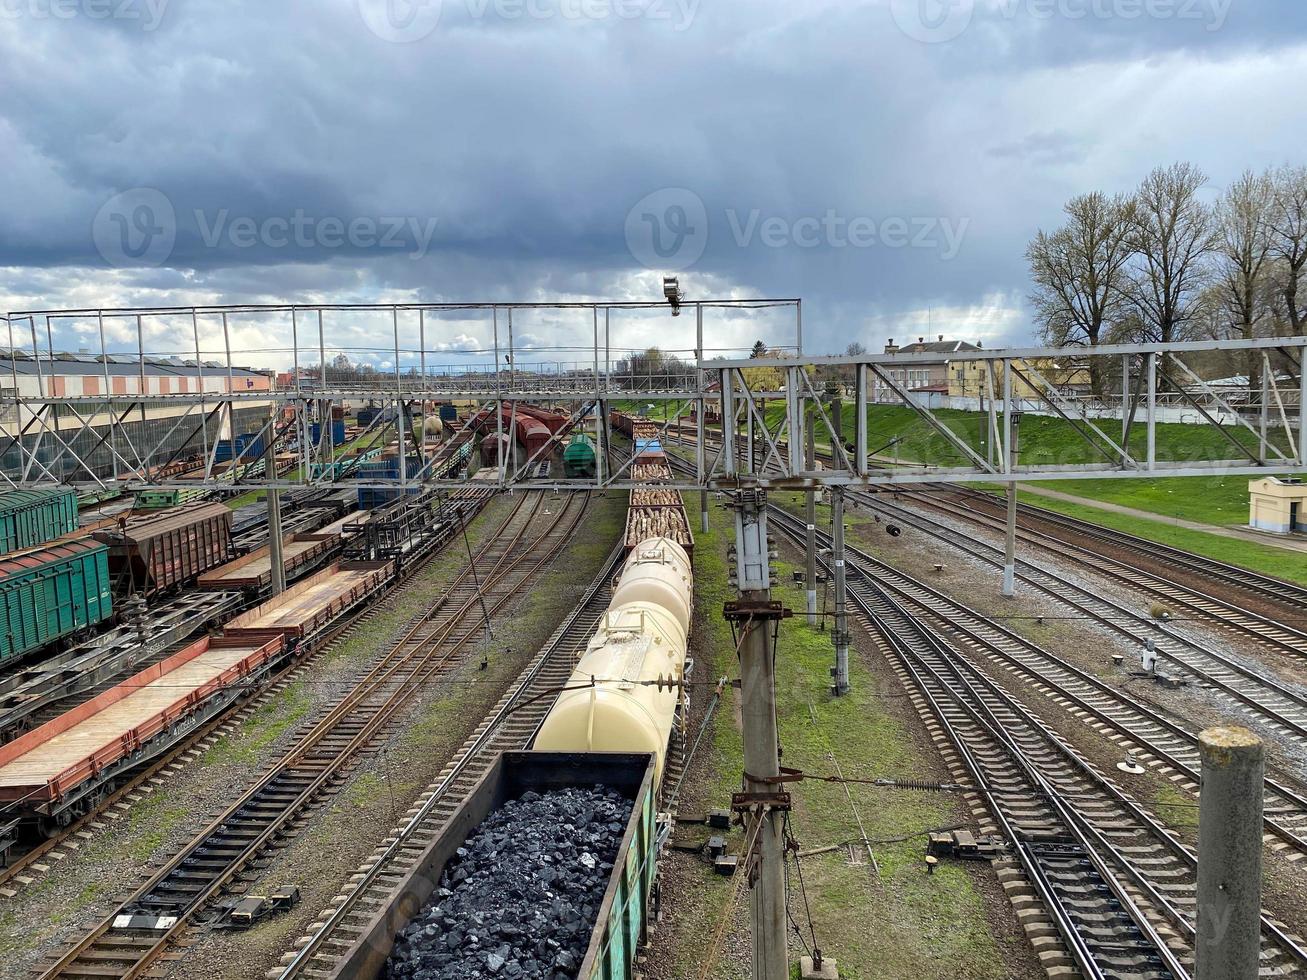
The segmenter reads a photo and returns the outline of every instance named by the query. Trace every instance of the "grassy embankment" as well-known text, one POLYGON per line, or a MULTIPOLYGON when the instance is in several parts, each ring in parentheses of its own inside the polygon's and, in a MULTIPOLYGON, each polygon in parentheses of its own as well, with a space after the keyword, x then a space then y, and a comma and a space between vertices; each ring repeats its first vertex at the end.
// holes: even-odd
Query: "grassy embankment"
MULTIPOLYGON (((1176 477, 1157 479, 1094 479, 1044 482, 1035 484, 1065 493, 1189 521, 1235 527, 1246 524, 1248 510, 1247 477, 1176 477)), ((1166 523, 1027 493, 1021 496, 1025 502, 1207 556, 1296 581, 1307 582, 1307 559, 1279 548, 1183 528, 1166 523)), ((942 465, 963 465, 962 454, 905 406, 875 405, 869 407, 870 448, 898 458, 942 465)), ((1021 425, 1021 462, 1065 465, 1103 460, 1063 419, 1026 415, 1021 425)), ((1157 456, 1161 461, 1230 458, 1237 452, 1227 439, 1212 427, 1162 423, 1157 426, 1157 456)), ((979 413, 943 410, 935 413, 945 425, 982 453, 986 417, 979 413)), ((1138 458, 1146 453, 1146 433, 1136 424, 1129 449, 1138 458)), ((1241 427, 1227 427, 1226 431, 1242 444, 1251 447, 1255 441, 1251 433, 1241 427)), ((843 413, 846 431, 853 432, 854 406, 845 403, 843 413)), ((1106 422, 1104 428, 1110 434, 1119 433, 1119 423, 1106 422)), ((768 413, 784 411, 781 406, 774 406, 768 413)))
MULTIPOLYGON (((875 846, 879 875, 868 864, 850 865, 845 847, 803 859, 803 875, 819 942, 846 978, 1005 977, 1003 956, 989 930, 983 900, 966 868, 945 864, 929 877, 923 861, 925 831, 958 822, 957 799, 937 793, 899 791, 860 784, 848 786, 871 840, 890 841, 875 846)), ((882 682, 856 654, 851 664, 852 694, 837 700, 828 695, 828 668, 834 659, 828 634, 808 628, 800 616, 782 623, 777 661, 778 719, 785 764, 815 774, 833 773, 832 752, 846 776, 861 778, 917 776, 939 764, 926 756, 889 707, 897 693, 881 694, 882 682)), ((727 582, 726 545, 731 536, 731 515, 714 507, 710 534, 696 534, 695 564, 697 677, 701 682, 739 674, 731 628, 720 616, 721 603, 735 594, 727 582)), ((676 895, 672 921, 675 977, 696 978, 722 915, 732 883, 705 867, 686 893, 676 895)), ((710 774, 687 786, 684 810, 726 806, 744 765, 736 701, 729 689, 699 750, 710 774)), ((804 851, 857 839, 859 830, 843 785, 812 781, 796 784, 792 831, 804 851)), ((778 561, 776 596, 792 608, 803 609, 803 595, 789 584, 794 566, 778 561)), ((802 901, 791 864, 792 910, 808 934, 802 901)), ((713 976, 720 979, 746 975, 723 955, 713 976)), ((732 832, 733 850, 743 846, 739 830, 732 832)))

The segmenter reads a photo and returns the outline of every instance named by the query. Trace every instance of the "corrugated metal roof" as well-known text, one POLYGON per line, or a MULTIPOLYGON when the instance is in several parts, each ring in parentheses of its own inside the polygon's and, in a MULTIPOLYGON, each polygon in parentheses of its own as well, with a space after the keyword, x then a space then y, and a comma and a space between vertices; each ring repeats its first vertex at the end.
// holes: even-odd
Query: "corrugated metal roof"
MULTIPOLYGON (((53 362, 43 356, 40 360, 4 357, 0 359, 0 383, 6 374, 16 373, 25 376, 102 376, 106 371, 112 377, 138 377, 142 370, 137 358, 126 355, 108 355, 103 364, 97 356, 75 355, 69 359, 57 354, 53 362)), ((166 360, 146 360, 144 370, 145 376, 196 377, 200 370, 193 364, 173 358, 166 360)), ((226 374, 226 366, 217 362, 204 362, 204 377, 212 377, 226 374)), ((246 368, 232 367, 232 376, 242 378, 267 377, 264 373, 246 368)))

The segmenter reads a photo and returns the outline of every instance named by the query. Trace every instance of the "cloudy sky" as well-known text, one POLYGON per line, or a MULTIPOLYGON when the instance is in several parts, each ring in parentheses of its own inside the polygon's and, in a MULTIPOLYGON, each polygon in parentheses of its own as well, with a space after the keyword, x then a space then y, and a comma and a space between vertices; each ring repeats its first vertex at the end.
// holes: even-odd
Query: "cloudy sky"
MULTIPOLYGON (((1211 194, 1244 169, 1303 162, 1307 151, 1307 5, 1300 0, 373 0, 0 0, 0 311, 219 303, 656 299, 662 273, 676 271, 689 297, 802 297, 806 349, 821 352, 939 332, 992 345, 1030 339, 1024 246, 1037 228, 1054 226, 1065 198, 1087 189, 1128 190, 1153 166, 1187 158, 1209 172, 1211 194)), ((592 328, 584 316, 520 315, 517 342, 542 348, 579 346, 592 328)), ((488 319, 459 313, 429 324, 428 342, 450 352, 487 345, 488 319)), ((687 345, 683 322, 665 317, 627 319, 620 344, 687 345)), ((719 318, 709 346, 748 344, 756 333, 784 343, 785 322, 719 318)), ((277 324, 243 322, 235 342, 248 361, 271 363, 277 324)), ((56 347, 89 342, 92 320, 56 322, 56 347)), ((161 317, 147 324, 150 345, 161 349, 190 326, 161 317)), ((339 327, 352 336, 385 337, 385 318, 339 327)), ((134 324, 117 323, 110 340, 134 345, 134 324)))

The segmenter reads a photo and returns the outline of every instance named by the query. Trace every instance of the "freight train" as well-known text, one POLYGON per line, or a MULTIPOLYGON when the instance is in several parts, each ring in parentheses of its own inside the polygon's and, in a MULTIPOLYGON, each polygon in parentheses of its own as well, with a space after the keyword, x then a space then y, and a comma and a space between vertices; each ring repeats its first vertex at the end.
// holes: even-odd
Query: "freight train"
MULTIPOLYGON (((487 497, 467 495, 437 515, 404 556, 380 560, 336 561, 227 621, 219 634, 190 641, 179 651, 0 747, 0 809, 10 821, 16 819, 49 834, 85 813, 132 772, 257 688, 275 667, 332 633, 348 613, 380 597, 402 572, 402 560, 440 548, 480 507, 487 497)), ((84 584, 89 617, 106 613, 111 601, 109 547, 88 538, 55 546, 81 565, 68 573, 68 580, 84 584)), ((261 588, 268 575, 265 561, 250 556, 203 576, 204 584, 223 589, 261 588)), ((287 563, 297 572, 324 558, 331 539, 347 536, 350 518, 343 518, 338 528, 287 542, 287 563)), ((51 630, 77 626, 77 607, 54 605, 51 630)), ((420 506, 408 497, 389 506, 386 511, 420 506)), ((386 512, 370 515, 374 531, 387 524, 386 512)), ((203 546, 177 567, 188 567, 207 553, 203 546)), ((13 557, 0 563, 0 575, 12 574, 13 557)), ((43 575, 43 569, 19 566, 31 579, 43 575)), ((51 585, 51 591, 69 595, 68 582, 51 585)), ((26 634, 6 628, 3 633, 26 641, 26 634)), ((0 860, 7 844, 0 825, 0 860)), ((156 544, 173 536, 169 534, 145 539, 156 544)))
POLYGON ((362 940, 331 974, 332 980, 410 980, 427 975, 489 976, 574 977, 584 980, 632 980, 636 975, 636 953, 647 940, 660 842, 658 807, 670 743, 684 722, 684 679, 689 674, 688 637, 693 607, 691 553, 674 539, 652 536, 630 547, 603 619, 537 732, 531 751, 503 753, 420 857, 416 868, 401 884, 402 901, 373 920, 362 940), (480 944, 450 943, 446 937, 475 935, 482 914, 508 925, 480 944), (547 844, 546 864, 523 841, 547 844), (596 823, 597 809, 608 815, 596 823), (556 854, 550 841, 562 841, 556 854))

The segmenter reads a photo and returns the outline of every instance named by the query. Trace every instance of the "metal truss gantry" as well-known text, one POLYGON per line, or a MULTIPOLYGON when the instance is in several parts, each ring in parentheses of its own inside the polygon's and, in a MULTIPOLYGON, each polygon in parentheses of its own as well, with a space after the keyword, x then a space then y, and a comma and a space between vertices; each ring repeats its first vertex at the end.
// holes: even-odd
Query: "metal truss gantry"
POLYGON ((502 433, 501 404, 510 417, 526 404, 555 407, 595 434, 603 450, 595 477, 570 480, 532 465, 551 453, 551 444, 523 463, 502 462, 488 484, 566 489, 631 487, 632 452, 607 437, 611 410, 643 413, 660 426, 664 441, 694 457, 694 475, 679 475, 671 485, 689 490, 792 489, 902 484, 1285 473, 1307 469, 1307 338, 959 351, 948 355, 950 369, 980 377, 979 411, 963 426, 931 403, 942 400, 908 388, 906 369, 940 362, 940 354, 906 353, 829 357, 803 353, 801 302, 791 298, 661 303, 504 303, 236 306, 22 312, 5 317, 13 398, 0 417, 0 486, 68 484, 82 489, 287 489, 317 485, 364 487, 461 486, 467 476, 430 469, 430 448, 414 435, 394 480, 340 470, 331 438, 309 438, 315 424, 329 431, 333 408, 370 404, 379 410, 364 435, 400 420, 422 427, 436 403, 455 401, 502 433), (898 459, 868 409, 892 396, 945 446, 935 459, 898 459), (99 350, 79 359, 103 367, 103 392, 69 394, 54 383, 62 366, 54 336, 70 321, 99 339, 99 350), (1019 418, 1032 411, 1061 418, 1081 441, 1071 459, 1023 461, 1016 451, 1019 418), (1218 350, 1262 366, 1254 412, 1207 383, 1188 361, 1218 350), (257 354, 290 375, 291 384, 240 390, 234 376, 233 332, 239 322, 259 324, 269 339, 257 354), (219 468, 214 430, 232 434, 235 413, 250 418, 260 409, 256 444, 287 462, 280 476, 253 457, 219 468), (1160 419, 1178 403, 1187 406, 1197 426, 1219 432, 1230 453, 1178 452, 1158 439, 1160 419), (514 342, 514 315, 567 317, 586 326, 584 344, 545 346, 514 342), (368 318, 367 343, 386 368, 347 376, 329 365, 330 353, 353 348, 332 333, 339 323, 368 318), (1051 367, 1069 363, 1114 380, 1114 410, 1067 387, 1051 367), (146 369, 163 357, 195 367, 198 391, 151 393, 146 369), (774 338, 763 357, 746 356, 747 342, 733 356, 719 335, 754 338, 762 317, 774 338), (139 384, 132 393, 112 393, 108 365, 139 367, 139 384), (466 340, 467 323, 480 321, 490 342, 450 357, 451 340, 466 340), (688 314, 681 349, 650 342, 666 335, 673 314, 688 314), (614 348, 611 334, 615 321, 640 323, 638 343, 614 348), (817 468, 805 460, 804 445, 810 430, 830 461, 817 468), (148 417, 157 421, 146 437, 130 425, 148 417), (168 325, 169 346, 153 341, 160 324, 168 325), (834 408, 852 404, 851 420, 834 408))

